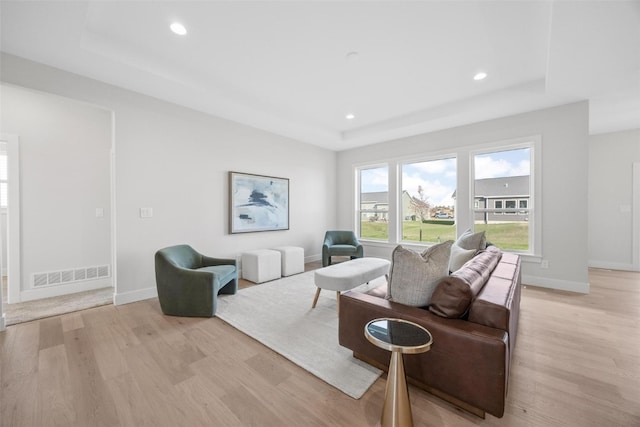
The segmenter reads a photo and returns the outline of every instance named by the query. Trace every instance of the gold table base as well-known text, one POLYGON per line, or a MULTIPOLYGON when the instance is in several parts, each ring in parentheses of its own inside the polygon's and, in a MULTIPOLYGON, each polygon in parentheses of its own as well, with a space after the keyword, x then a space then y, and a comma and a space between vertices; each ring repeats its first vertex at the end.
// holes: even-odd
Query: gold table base
POLYGON ((403 354, 414 354, 423 353, 430 350, 433 339, 429 331, 418 324, 403 319, 381 318, 372 320, 365 325, 364 332, 365 336, 370 342, 378 347, 391 351, 391 356, 388 374, 381 420, 382 427, 413 427, 413 422, 403 360, 403 354))
POLYGON ((387 380, 385 395, 385 399, 382 412, 381 423, 382 427, 413 427, 413 422, 411 409, 403 362, 403 357, 401 351, 392 351, 387 380))

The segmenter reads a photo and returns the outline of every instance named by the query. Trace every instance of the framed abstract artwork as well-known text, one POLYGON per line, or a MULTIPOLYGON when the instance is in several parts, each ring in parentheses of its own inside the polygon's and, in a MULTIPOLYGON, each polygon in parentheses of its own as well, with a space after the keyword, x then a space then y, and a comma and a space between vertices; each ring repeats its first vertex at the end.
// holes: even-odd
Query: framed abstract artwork
POLYGON ((230 209, 229 216, 230 233, 240 233, 266 231, 289 230, 289 179, 235 172, 229 172, 229 205, 230 209))

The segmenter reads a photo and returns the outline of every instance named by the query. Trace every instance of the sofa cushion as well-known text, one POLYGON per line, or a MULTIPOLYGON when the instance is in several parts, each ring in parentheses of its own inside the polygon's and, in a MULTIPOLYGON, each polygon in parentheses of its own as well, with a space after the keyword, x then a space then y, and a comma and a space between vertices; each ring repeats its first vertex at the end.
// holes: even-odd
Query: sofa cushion
POLYGON ((214 273, 218 278, 220 284, 225 284, 236 277, 233 276, 236 274, 236 266, 232 265, 218 265, 214 266, 209 266, 200 268, 195 271, 204 271, 214 273))
POLYGON ((431 297, 436 285, 443 277, 448 275, 448 268, 452 241, 447 241, 430 247, 421 253, 406 249, 401 246, 397 246, 392 253, 392 263, 390 271, 387 298, 398 303, 416 307, 421 307, 429 305, 431 297))
POLYGON ((517 281, 516 279, 508 279, 497 277, 492 275, 485 286, 470 305, 468 321, 499 329, 509 332, 510 313, 509 309, 511 305, 510 299, 512 299, 517 281))
POLYGON ((500 250, 495 246, 491 246, 480 252, 470 260, 461 268, 453 273, 449 276, 443 278, 437 285, 432 295, 431 302, 429 309, 433 313, 443 317, 452 318, 460 318, 465 316, 473 299, 481 290, 499 261, 502 254, 500 250))

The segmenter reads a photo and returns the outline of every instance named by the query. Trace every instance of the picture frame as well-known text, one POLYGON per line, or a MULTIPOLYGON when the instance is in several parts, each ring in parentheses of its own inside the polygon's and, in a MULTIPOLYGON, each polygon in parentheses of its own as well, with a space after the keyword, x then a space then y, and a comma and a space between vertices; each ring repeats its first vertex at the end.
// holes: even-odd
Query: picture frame
POLYGON ((230 234, 268 231, 289 230, 289 179, 277 177, 229 171, 229 230, 230 234))

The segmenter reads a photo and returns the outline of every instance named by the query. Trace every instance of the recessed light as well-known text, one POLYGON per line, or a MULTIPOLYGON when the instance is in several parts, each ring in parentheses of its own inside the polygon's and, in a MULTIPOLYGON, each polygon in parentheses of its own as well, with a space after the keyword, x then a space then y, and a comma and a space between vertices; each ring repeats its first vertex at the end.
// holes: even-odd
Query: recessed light
POLYGON ((487 77, 487 73, 483 72, 478 72, 478 73, 474 75, 473 79, 477 81, 485 79, 487 77))
POLYGON ((351 113, 348 114, 344 117, 349 120, 351 120, 355 118, 355 115, 351 113))
POLYGON ((186 35, 187 31, 185 27, 181 23, 175 22, 170 25, 170 27, 171 31, 179 35, 186 35))

